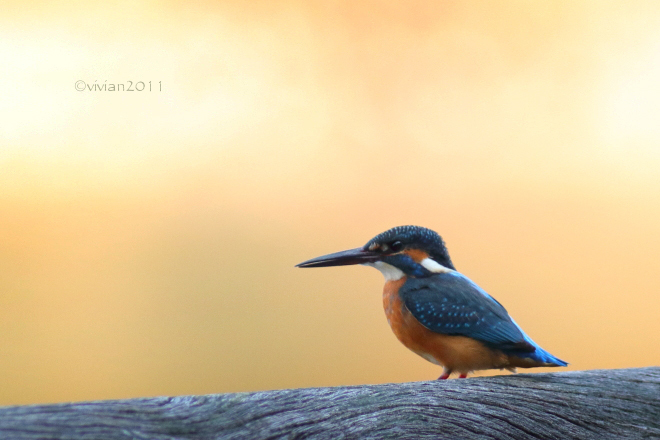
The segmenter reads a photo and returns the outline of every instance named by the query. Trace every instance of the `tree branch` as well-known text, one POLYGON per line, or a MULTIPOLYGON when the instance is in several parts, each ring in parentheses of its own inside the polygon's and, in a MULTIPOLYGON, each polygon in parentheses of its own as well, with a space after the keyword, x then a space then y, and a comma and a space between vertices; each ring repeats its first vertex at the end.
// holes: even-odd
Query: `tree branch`
POLYGON ((168 397, 42 405, 0 407, 0 438, 21 440, 48 439, 97 439, 101 440, 148 439, 245 439, 306 438, 331 439, 353 438, 476 439, 583 439, 660 438, 660 366, 638 369, 602 370, 539 374, 528 374, 441 381, 328 388, 318 388, 197 396, 168 397))

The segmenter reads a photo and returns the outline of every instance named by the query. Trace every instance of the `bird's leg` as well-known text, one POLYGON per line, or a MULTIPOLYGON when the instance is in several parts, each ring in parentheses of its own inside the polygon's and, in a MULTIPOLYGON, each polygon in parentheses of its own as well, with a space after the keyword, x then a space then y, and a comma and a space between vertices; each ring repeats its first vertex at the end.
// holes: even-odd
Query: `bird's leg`
POLYGON ((459 375, 459 379, 460 378, 462 379, 467 378, 467 373, 462 373, 459 375))
POLYGON ((451 369, 445 368, 444 367, 442 375, 437 379, 440 380, 444 380, 448 379, 452 371, 451 369))

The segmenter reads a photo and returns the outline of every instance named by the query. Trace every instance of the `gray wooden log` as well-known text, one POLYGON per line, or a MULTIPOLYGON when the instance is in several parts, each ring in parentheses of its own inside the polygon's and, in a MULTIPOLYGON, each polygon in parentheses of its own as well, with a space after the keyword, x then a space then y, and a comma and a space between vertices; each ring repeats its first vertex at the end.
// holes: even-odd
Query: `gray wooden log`
POLYGON ((0 407, 0 439, 92 439, 96 440, 143 439, 247 439, 306 438, 329 439, 361 438, 432 439, 583 439, 660 438, 660 367, 622 370, 600 370, 543 374, 528 374, 441 381, 328 388, 318 388, 197 396, 167 397, 43 405, 0 407))

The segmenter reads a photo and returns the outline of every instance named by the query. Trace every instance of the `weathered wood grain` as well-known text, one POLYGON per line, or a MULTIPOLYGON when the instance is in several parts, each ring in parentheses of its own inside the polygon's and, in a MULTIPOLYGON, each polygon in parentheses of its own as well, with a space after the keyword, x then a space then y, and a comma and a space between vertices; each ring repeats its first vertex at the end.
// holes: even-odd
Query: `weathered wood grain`
POLYGON ((527 374, 442 381, 345 387, 284 390, 249 393, 154 398, 8 407, 0 407, 0 439, 92 439, 96 440, 143 439, 266 439, 289 438, 346 439, 352 438, 441 439, 609 439, 635 438, 660 439, 660 367, 639 369, 582 371, 546 374, 527 374))

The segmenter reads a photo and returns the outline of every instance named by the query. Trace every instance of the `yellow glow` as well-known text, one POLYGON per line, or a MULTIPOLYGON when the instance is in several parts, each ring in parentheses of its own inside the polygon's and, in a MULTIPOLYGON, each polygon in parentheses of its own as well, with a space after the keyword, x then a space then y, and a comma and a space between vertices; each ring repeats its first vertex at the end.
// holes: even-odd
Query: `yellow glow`
POLYGON ((439 369, 410 353, 395 340, 382 313, 380 273, 362 267, 307 270, 293 269, 294 264, 317 255, 358 246, 390 226, 413 223, 433 228, 444 236, 457 267, 504 304, 533 340, 577 369, 658 365, 660 340, 658 280, 660 132, 660 7, 657 2, 517 2, 471 5, 459 2, 370 3, 285 2, 117 2, 99 4, 84 2, 8 2, 0 14, 0 206, 0 329, 2 340, 0 404, 9 404, 432 379, 439 369), (152 92, 76 91, 79 79, 92 86, 151 80, 152 92))

